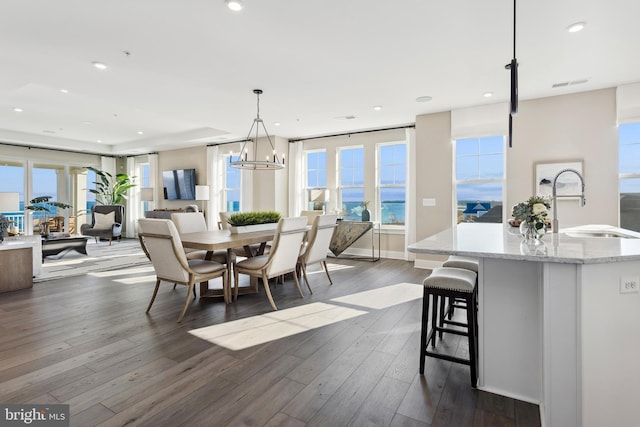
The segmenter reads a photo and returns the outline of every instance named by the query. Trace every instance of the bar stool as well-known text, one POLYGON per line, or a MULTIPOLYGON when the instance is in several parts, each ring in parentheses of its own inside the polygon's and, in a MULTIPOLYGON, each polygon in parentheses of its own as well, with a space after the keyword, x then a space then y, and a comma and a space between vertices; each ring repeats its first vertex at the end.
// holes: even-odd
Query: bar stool
MULTIPOLYGON (((452 255, 441 265, 444 267, 450 267, 466 269, 478 273, 478 268, 479 262, 477 258, 456 255, 452 255)), ((466 309, 463 299, 454 299, 449 299, 449 304, 447 307, 446 314, 449 322, 452 320, 455 308, 466 309)), ((445 311, 441 309, 441 322, 447 322, 444 317, 445 311)), ((439 336, 442 340, 442 331, 439 336)), ((442 302, 444 305, 444 300, 442 302)))
POLYGON ((477 289, 476 285, 477 273, 470 270, 451 267, 440 267, 433 270, 431 274, 422 282, 424 287, 422 317, 420 365, 420 374, 424 376, 425 360, 427 356, 441 359, 470 366, 471 384, 475 389, 477 382, 478 360, 477 327, 477 289), (447 328, 438 322, 438 306, 443 307, 439 302, 445 298, 456 298, 464 301, 466 306, 466 324, 455 322, 460 326, 464 327, 467 331, 447 328), (437 338, 436 332, 444 332, 456 334, 468 337, 469 347, 469 359, 465 359, 438 352, 427 350, 430 343, 435 349, 437 338), (428 330, 430 303, 430 295, 432 298, 431 329, 428 330))

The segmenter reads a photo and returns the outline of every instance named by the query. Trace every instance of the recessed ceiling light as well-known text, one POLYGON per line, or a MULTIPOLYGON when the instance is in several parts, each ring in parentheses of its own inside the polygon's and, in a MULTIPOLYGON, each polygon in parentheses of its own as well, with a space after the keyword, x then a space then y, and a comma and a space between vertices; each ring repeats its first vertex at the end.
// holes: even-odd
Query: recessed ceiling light
POLYGON ((66 94, 69 93, 69 90, 65 89, 60 89, 59 91, 62 93, 66 94))
POLYGON ((417 98, 416 97, 416 102, 429 102, 433 99, 432 98, 431 96, 421 96, 417 98))
POLYGON ((274 122, 274 124, 273 122, 274 126, 279 126, 282 124, 279 122, 274 122))
POLYGON ((142 131, 138 131, 137 134, 142 135, 145 133, 142 131))
POLYGON ((239 0, 225 0, 225 2, 228 8, 233 11, 241 11, 244 7, 241 1, 239 0))
POLYGON ((493 96, 493 92, 486 92, 482 95, 486 98, 489 98, 493 96))
POLYGON ((83 121, 83 124, 88 126, 93 124, 93 122, 91 121, 83 121))
POLYGON ((102 143, 103 141, 99 139, 95 141, 98 143, 102 143))
POLYGON ((103 70, 107 69, 107 65, 101 62, 95 61, 91 63, 93 64, 93 66, 98 69, 103 70))
POLYGON ((373 110, 378 111, 379 111, 383 108, 381 107, 383 106, 377 105, 373 107, 373 110))
POLYGON ((23 109, 18 107, 14 107, 13 110, 14 112, 18 112, 19 113, 24 111, 23 109))
POLYGON ((582 22, 577 22, 567 27, 567 31, 571 33, 579 32, 580 31, 585 28, 586 24, 586 22, 584 22, 580 21, 582 22))

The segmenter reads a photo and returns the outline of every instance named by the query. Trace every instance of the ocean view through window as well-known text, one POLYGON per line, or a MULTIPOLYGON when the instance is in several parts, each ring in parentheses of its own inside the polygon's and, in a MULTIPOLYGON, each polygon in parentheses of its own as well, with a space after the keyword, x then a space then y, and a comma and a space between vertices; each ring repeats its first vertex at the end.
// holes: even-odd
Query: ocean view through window
POLYGON ((455 154, 456 166, 455 173, 456 183, 455 187, 456 193, 456 223, 465 222, 491 222, 500 223, 503 219, 504 158, 504 136, 491 136, 489 137, 460 139, 455 141, 455 154))

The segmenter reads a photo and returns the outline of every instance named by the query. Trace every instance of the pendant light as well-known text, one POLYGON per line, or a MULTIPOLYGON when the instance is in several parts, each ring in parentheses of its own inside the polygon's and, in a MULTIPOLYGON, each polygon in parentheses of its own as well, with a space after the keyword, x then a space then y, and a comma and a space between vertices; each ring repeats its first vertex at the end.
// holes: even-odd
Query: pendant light
POLYGON ((257 97, 257 114, 250 129, 247 137, 237 158, 230 161, 230 166, 241 169, 258 170, 274 170, 284 168, 284 155, 281 161, 276 152, 275 147, 268 133, 263 121, 260 117, 259 102, 259 96, 264 92, 260 89, 254 89, 253 92, 257 97), (259 129, 262 126, 266 138, 270 146, 269 154, 265 156, 265 160, 258 160, 258 145, 259 129), (253 148, 249 154, 250 148, 247 145, 253 141, 253 148), (253 140, 251 139, 252 133, 255 129, 255 135, 253 140))
POLYGON ((510 63, 505 66, 506 69, 510 70, 510 102, 509 125, 509 133, 508 137, 509 147, 512 147, 512 141, 513 117, 517 115, 518 109, 518 74, 517 72, 518 64, 516 56, 516 0, 513 0, 513 57, 510 63))

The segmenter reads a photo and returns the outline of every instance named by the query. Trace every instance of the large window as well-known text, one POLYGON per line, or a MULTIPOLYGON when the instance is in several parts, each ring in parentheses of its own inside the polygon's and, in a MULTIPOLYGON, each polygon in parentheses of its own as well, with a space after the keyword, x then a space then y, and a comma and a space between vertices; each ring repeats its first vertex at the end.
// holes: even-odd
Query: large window
MULTIPOLYGON (((326 201, 322 200, 311 200, 314 193, 313 189, 323 189, 327 186, 326 163, 326 151, 324 150, 305 151, 306 173, 306 194, 308 196, 308 205, 307 209, 316 210, 325 208, 326 201)), ((320 192, 315 192, 318 194, 325 194, 320 192)))
POLYGON ((378 168, 377 173, 379 209, 378 217, 383 225, 405 225, 405 210, 407 171, 406 143, 394 143, 392 144, 382 144, 378 146, 378 168))
POLYGON ((223 202, 224 210, 228 212, 240 212, 241 190, 241 169, 237 168, 231 167, 229 159, 238 157, 238 153, 231 153, 225 157, 225 180, 223 194, 224 199, 223 202))
POLYGON ((25 204, 24 193, 24 166, 20 163, 15 163, 4 161, 0 166, 0 192, 7 193, 18 193, 19 206, 13 206, 13 208, 18 210, 5 211, 1 211, 0 214, 8 218, 8 220, 13 221, 12 225, 21 232, 25 232, 24 215, 23 213, 25 204))
POLYGON ((461 139, 455 141, 457 222, 502 222, 502 209, 504 177, 504 136, 492 136, 490 137, 461 139))
POLYGON ((619 187, 620 195, 620 227, 636 231, 640 231, 640 123, 628 123, 619 126, 619 175, 620 183, 619 187))
POLYGON ((350 220, 361 220, 361 215, 363 208, 362 204, 364 201, 364 150, 361 146, 357 148, 339 148, 339 186, 338 190, 341 206, 344 212, 343 219, 350 220))

